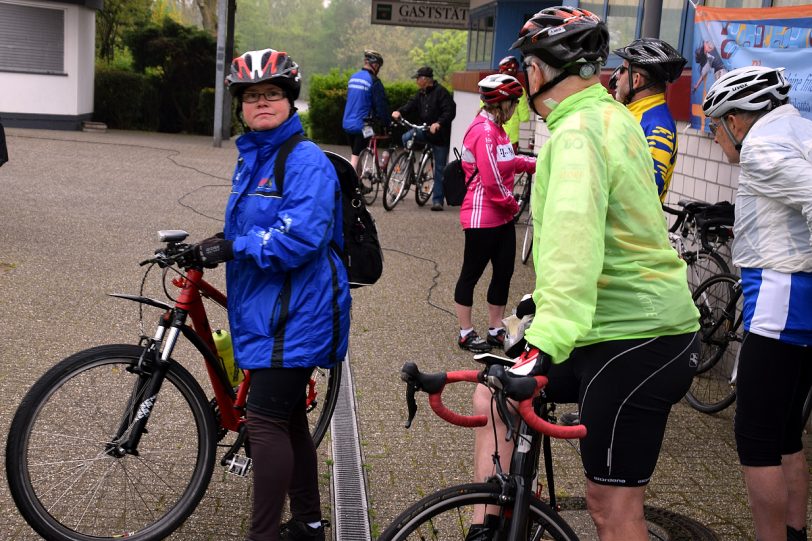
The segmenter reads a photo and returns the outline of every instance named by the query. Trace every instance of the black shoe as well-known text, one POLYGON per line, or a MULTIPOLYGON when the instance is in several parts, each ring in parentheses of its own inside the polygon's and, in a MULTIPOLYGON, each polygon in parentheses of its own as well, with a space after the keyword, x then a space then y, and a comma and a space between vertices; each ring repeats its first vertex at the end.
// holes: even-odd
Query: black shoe
POLYGON ((580 416, 578 411, 573 412, 566 412, 560 415, 559 420, 559 425, 570 426, 574 426, 580 424, 580 416))
POLYGON ((443 205, 440 203, 435 203, 431 208, 432 211, 443 211, 444 209, 443 205))
POLYGON ((281 525, 279 537, 280 541, 325 541, 324 526, 327 522, 322 519, 322 523, 318 528, 313 528, 303 522, 293 519, 281 525))
POLYGON ((468 350, 474 353, 488 353, 493 347, 480 337, 475 331, 472 331, 463 338, 459 336, 458 341, 458 346, 462 349, 468 350))
POLYGON ((500 329, 495 336, 489 332, 486 339, 487 343, 496 348, 504 349, 504 344, 506 332, 505 329, 500 329))

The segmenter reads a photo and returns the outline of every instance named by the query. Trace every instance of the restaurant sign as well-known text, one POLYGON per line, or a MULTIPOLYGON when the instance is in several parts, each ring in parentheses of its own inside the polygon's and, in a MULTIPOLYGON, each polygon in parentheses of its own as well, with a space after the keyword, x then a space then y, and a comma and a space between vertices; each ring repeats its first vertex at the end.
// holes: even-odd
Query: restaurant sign
POLYGON ((372 24, 394 25, 416 27, 460 29, 468 29, 468 13, 469 9, 467 4, 430 2, 417 2, 393 0, 372 0, 372 7, 371 20, 372 24))

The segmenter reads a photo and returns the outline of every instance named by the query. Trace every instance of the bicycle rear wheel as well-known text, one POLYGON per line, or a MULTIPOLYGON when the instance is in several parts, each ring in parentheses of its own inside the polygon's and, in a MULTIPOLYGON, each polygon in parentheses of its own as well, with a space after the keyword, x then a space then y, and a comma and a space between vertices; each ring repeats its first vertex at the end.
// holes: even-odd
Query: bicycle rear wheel
POLYGON ((400 200, 404 198, 409 187, 410 179, 412 172, 408 152, 402 152, 396 159, 384 185, 383 200, 383 205, 385 209, 389 211, 393 210, 400 200))
POLYGON ((172 360, 159 394, 154 397, 140 396, 139 376, 133 371, 144 348, 132 345, 109 345, 82 351, 60 362, 38 380, 23 399, 12 421, 6 448, 6 471, 13 499, 26 521, 45 539, 61 541, 94 541, 124 537, 139 541, 157 541, 165 538, 187 518, 199 503, 210 481, 215 454, 215 426, 212 411, 200 386, 186 369, 172 360), (138 455, 117 453, 114 438, 120 426, 129 426, 150 404, 152 399, 149 421, 138 446, 138 455))
POLYGON ((695 304, 700 312, 700 331, 701 343, 699 364, 690 388, 686 395, 687 402, 697 410, 706 413, 715 413, 723 410, 735 401, 735 373, 739 348, 742 338, 740 334, 742 299, 736 275, 724 274, 713 277, 702 284, 693 295, 695 304))
POLYGON ((515 217, 517 219, 520 217, 527 207, 530 197, 531 179, 531 175, 527 173, 519 173, 514 179, 513 195, 519 206, 519 210, 515 217))
MULTIPOLYGON (((339 362, 332 369, 315 368, 309 382, 307 401, 307 414, 311 432, 315 446, 319 446, 330 426, 332 415, 336 406, 343 369, 343 363, 339 362)), ((346 358, 344 362, 350 362, 346 358)))
POLYGON ((434 183, 434 162, 433 155, 429 155, 428 159, 422 159, 419 172, 416 178, 415 189, 415 195, 416 203, 420 206, 424 206, 430 198, 432 194, 434 183))
MULTIPOLYGON (((501 488, 495 483, 480 483, 455 486, 441 490, 420 500, 397 517, 378 539, 378 541, 428 540, 463 541, 468 533, 474 505, 486 505, 498 507, 504 520, 508 521, 512 513, 512 502, 505 504, 501 500, 502 493, 501 488)), ((545 503, 532 496, 530 501, 528 519, 529 539, 538 540, 575 541, 579 538, 567 523, 545 503)), ((507 534, 506 528, 500 528, 503 536, 507 534)))
POLYGON ((366 204, 371 206, 377 197, 380 186, 381 173, 377 163, 376 164, 375 156, 369 148, 364 148, 359 156, 357 167, 357 171, 361 185, 361 191, 366 204))

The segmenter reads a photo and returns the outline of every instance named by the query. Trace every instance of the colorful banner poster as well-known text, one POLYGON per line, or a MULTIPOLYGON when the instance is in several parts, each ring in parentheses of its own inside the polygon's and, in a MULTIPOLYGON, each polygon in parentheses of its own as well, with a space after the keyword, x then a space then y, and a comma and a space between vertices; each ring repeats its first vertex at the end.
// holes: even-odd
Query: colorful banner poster
POLYGON ((715 81, 729 70, 750 65, 759 65, 785 68, 784 74, 791 83, 790 102, 807 118, 812 119, 812 5, 765 8, 715 8, 700 6, 696 8, 694 39, 694 63, 692 72, 691 125, 694 129, 707 130, 707 123, 702 110, 702 103, 707 92, 715 81))

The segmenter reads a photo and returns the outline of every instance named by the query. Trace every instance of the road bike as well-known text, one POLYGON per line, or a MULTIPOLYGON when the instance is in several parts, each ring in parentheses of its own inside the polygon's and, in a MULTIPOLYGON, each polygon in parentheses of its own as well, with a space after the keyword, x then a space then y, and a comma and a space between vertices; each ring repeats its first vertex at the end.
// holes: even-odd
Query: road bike
MULTIPOLYGON (((218 450, 224 451, 220 463, 230 473, 246 477, 251 469, 250 444, 246 436, 245 407, 252 373, 247 371, 242 382, 235 388, 217 354, 204 299, 225 308, 226 296, 203 279, 203 267, 178 264, 194 245, 182 243, 189 234, 180 230, 159 231, 163 247, 141 265, 147 265, 139 295, 115 294, 111 296, 138 302, 142 336, 138 344, 119 344, 99 346, 71 355, 47 371, 28 391, 12 419, 6 446, 6 473, 14 502, 29 525, 45 539, 56 541, 95 541, 125 537, 138 541, 156 541, 168 537, 193 511, 207 490, 218 450), (210 400, 190 371, 173 358, 173 352, 182 354, 181 335, 201 354, 215 398, 210 400), (162 287, 170 303, 143 296, 148 273, 156 266, 162 269, 162 287), (154 307, 161 311, 152 338, 143 333, 143 307, 154 307), (168 288, 167 278, 179 291, 174 299, 168 288)), ((317 446, 324 436, 338 397, 342 363, 331 369, 315 369, 305 393, 312 434, 317 446)))
POLYGON ((706 202, 681 200, 678 204, 682 209, 662 205, 664 212, 677 216, 668 233, 670 243, 687 265, 687 277, 690 290, 695 291, 704 281, 713 276, 730 272, 730 269, 721 251, 733 237, 732 227, 733 223, 732 217, 709 217, 720 204, 711 204, 706 202))
POLYGON ((431 145, 426 144, 421 152, 417 147, 421 145, 416 142, 417 132, 424 132, 430 128, 427 124, 415 125, 402 118, 398 122, 411 129, 411 138, 406 141, 405 150, 396 157, 393 162, 384 185, 383 200, 383 206, 388 211, 393 210, 398 203, 405 198, 411 185, 415 185, 415 200, 419 206, 424 206, 431 196, 434 183, 434 159, 431 145))
POLYGON ((408 427, 414 418, 417 408, 415 397, 417 391, 427 391, 431 407, 439 417, 455 425, 473 427, 487 425, 487 416, 464 416, 443 406, 442 393, 447 384, 465 381, 485 384, 491 389, 500 416, 508 427, 508 434, 515 442, 509 474, 501 471, 498 452, 493 456, 497 474, 483 483, 467 484, 446 488, 424 498, 400 514, 383 532, 377 541, 423 540, 427 539, 464 540, 468 532, 474 506, 488 505, 488 515, 495 517, 492 526, 500 532, 499 541, 540 540, 573 541, 579 538, 559 513, 553 482, 551 438, 581 438, 587 433, 584 426, 561 426, 554 424, 554 404, 546 403, 541 392, 548 379, 543 376, 518 376, 505 372, 511 360, 487 354, 474 357, 487 365, 487 369, 430 374, 421 373, 414 363, 404 364, 400 376, 407 383, 408 427), (537 483, 539 462, 543 454, 549 499, 547 503, 540 499, 543 488, 537 483), (518 413, 518 427, 515 421, 514 413, 518 413), (508 399, 517 401, 517 407, 508 399))
POLYGON ((390 166, 393 162, 392 157, 396 148, 391 145, 386 149, 379 152, 379 145, 390 140, 390 135, 374 135, 369 138, 368 146, 360 152, 356 170, 361 184, 361 189, 364 200, 367 205, 372 205, 376 199, 381 186, 386 180, 390 166))

